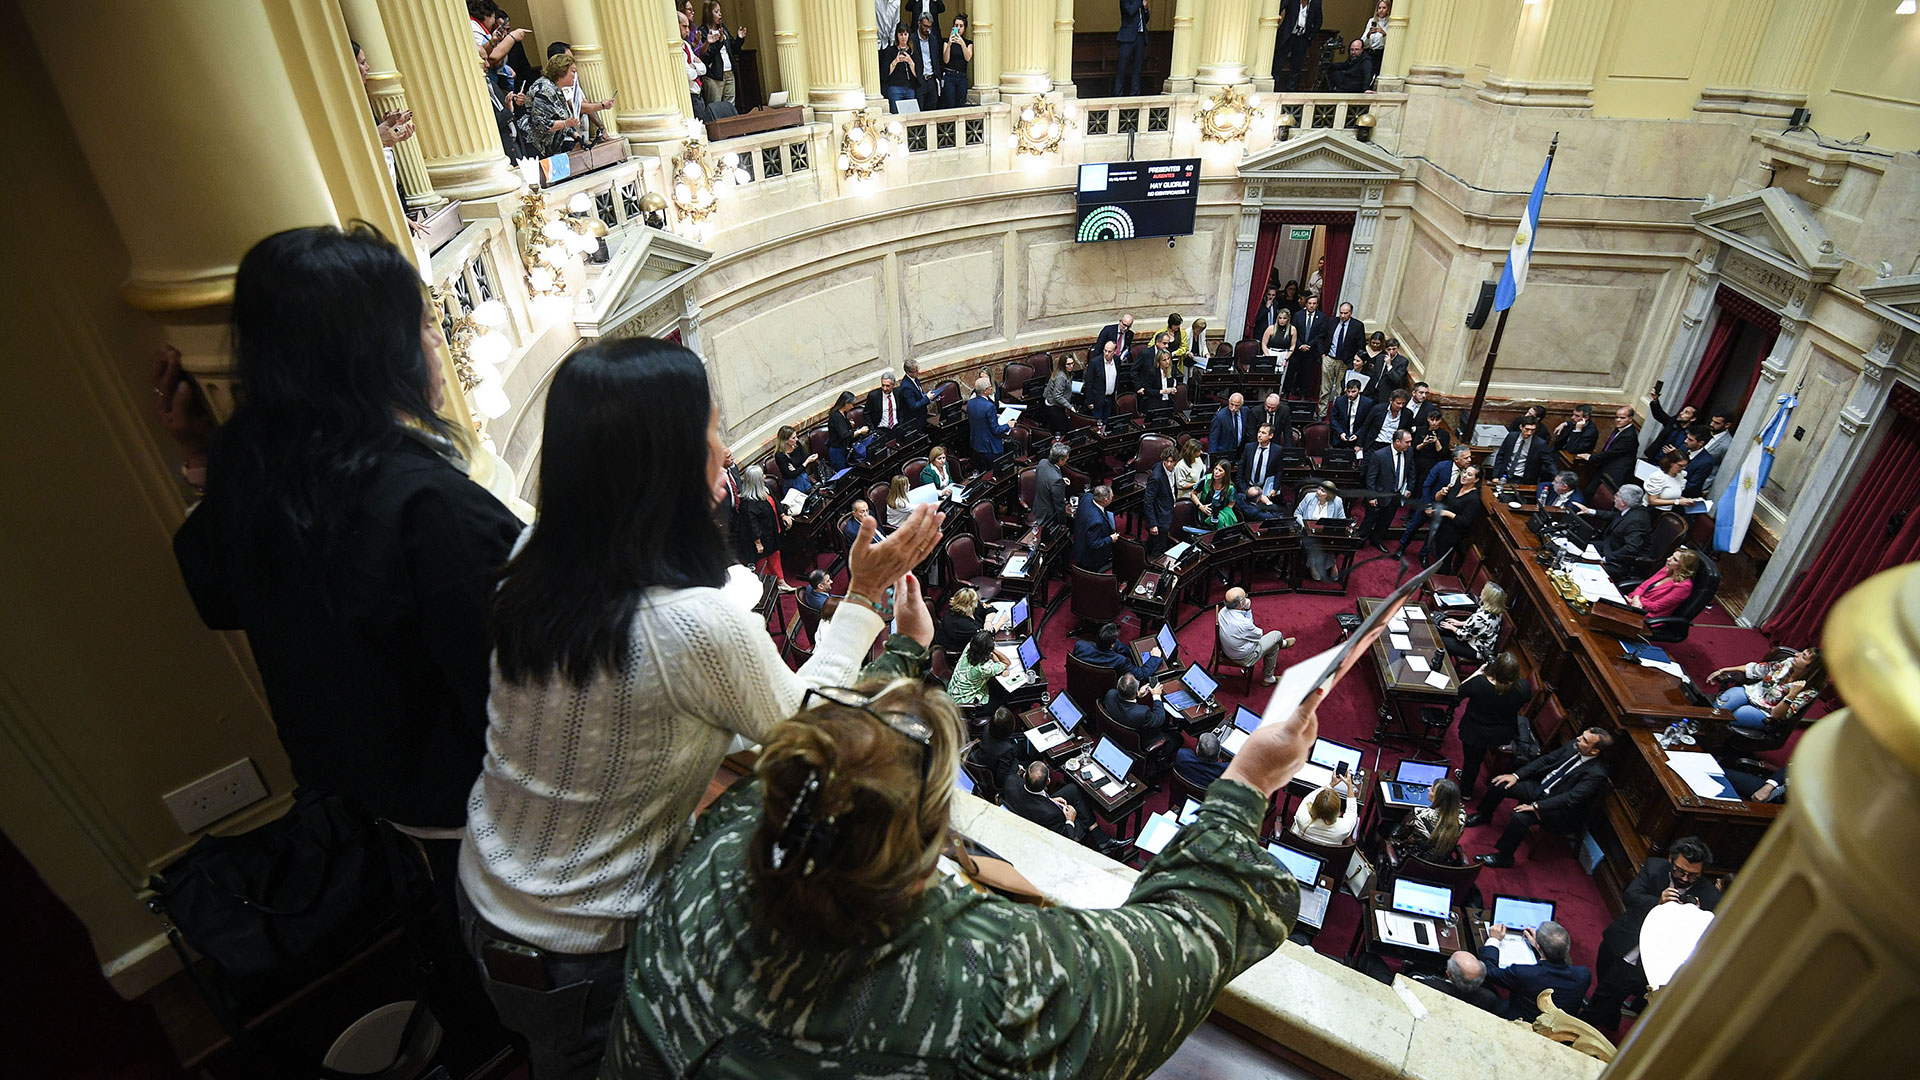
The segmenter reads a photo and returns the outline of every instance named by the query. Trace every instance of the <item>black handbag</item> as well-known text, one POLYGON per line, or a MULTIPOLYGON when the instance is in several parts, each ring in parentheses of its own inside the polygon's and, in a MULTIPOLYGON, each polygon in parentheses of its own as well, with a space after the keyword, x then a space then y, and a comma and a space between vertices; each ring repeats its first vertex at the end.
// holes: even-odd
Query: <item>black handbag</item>
POLYGON ((236 1033, 238 1016, 257 1012, 334 970, 404 923, 426 875, 424 866, 370 818, 356 812, 336 796, 301 791, 285 816, 248 832, 230 836, 205 836, 149 881, 149 907, 164 920, 170 941, 225 1028, 236 1033), (189 945, 213 966, 213 986, 203 981, 186 949, 189 945))

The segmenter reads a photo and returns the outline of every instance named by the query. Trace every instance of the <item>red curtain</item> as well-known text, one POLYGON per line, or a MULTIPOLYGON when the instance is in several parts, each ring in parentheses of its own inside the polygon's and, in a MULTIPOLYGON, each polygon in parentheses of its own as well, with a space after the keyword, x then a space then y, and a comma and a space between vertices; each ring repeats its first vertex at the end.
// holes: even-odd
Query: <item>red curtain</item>
MULTIPOLYGON (((1817 644, 1825 618, 1839 597, 1869 576, 1894 566, 1920 559, 1920 418, 1920 396, 1903 386, 1895 386, 1896 402, 1890 403, 1891 426, 1884 441, 1814 560, 1799 576, 1787 602, 1761 628, 1774 642, 1799 646, 1817 644)), ((1809 491, 1801 497, 1819 497, 1809 491)))
POLYGON ((1330 315, 1337 315, 1341 294, 1342 281, 1349 252, 1354 221, 1350 217, 1340 222, 1327 225, 1324 252, 1323 284, 1320 310, 1330 315))
POLYGON ((1693 406, 1697 412, 1704 410, 1733 352, 1741 321, 1734 312, 1721 308, 1718 320, 1712 330, 1706 347, 1703 352, 1692 383, 1682 403, 1693 406))
POLYGON ((1246 324, 1243 328, 1243 339, 1256 338, 1262 328, 1257 325, 1280 239, 1283 226, 1277 223, 1269 223, 1263 215, 1254 256, 1253 274, 1247 306, 1246 324))

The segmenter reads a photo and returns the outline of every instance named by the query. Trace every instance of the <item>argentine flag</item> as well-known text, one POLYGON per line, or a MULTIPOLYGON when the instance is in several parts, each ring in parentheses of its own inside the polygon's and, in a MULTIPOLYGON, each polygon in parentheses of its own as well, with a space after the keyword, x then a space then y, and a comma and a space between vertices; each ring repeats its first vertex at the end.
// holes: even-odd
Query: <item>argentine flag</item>
POLYGON ((1776 448, 1788 429, 1790 415, 1798 403, 1797 395, 1789 393, 1777 399, 1777 410, 1743 462, 1736 480, 1726 489, 1716 510, 1715 551, 1723 553, 1738 551, 1742 545, 1752 517, 1758 492, 1766 483, 1774 458, 1776 448))
POLYGON ((1546 186, 1552 162, 1551 150, 1533 188, 1522 220, 1517 229, 1497 286, 1494 307, 1495 312, 1509 309, 1525 285, 1546 186))

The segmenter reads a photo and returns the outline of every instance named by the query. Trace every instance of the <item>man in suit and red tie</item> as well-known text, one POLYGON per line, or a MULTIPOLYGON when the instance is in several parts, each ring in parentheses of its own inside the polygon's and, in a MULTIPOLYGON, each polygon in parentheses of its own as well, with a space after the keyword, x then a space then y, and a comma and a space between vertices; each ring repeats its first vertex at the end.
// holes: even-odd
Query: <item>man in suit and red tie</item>
POLYGON ((1322 402, 1329 402, 1339 391, 1339 384, 1344 374, 1351 366, 1351 360, 1364 349, 1367 333, 1364 322, 1353 317, 1351 303, 1341 303, 1338 310, 1338 317, 1325 332, 1326 342, 1322 385, 1320 395, 1322 402))
POLYGON ((1099 355, 1105 344, 1111 341, 1115 343, 1117 356, 1124 359, 1130 356, 1135 343, 1132 329, 1134 318, 1131 314, 1121 314, 1116 323, 1104 325, 1097 338, 1093 350, 1095 355, 1099 355))

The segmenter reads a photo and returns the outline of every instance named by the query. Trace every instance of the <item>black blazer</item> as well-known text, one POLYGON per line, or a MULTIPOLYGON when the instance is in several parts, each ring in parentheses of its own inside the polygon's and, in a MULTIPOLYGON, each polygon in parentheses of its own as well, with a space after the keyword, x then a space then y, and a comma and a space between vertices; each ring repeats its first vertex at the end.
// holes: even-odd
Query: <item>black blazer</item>
POLYGON ((974 635, 983 628, 982 619, 950 610, 938 621, 932 643, 934 647, 944 649, 951 655, 956 655, 970 643, 974 635))
MULTIPOLYGON (((1292 36, 1297 21, 1302 0, 1286 0, 1283 10, 1279 33, 1282 40, 1292 36)), ((1323 21, 1322 0, 1305 0, 1308 9, 1306 32, 1306 37, 1310 40, 1321 31, 1323 21)))
POLYGON ((1101 348, 1096 348, 1089 357, 1083 375, 1083 397, 1089 407, 1100 398, 1117 392, 1118 384, 1128 378, 1128 354, 1116 351, 1114 376, 1116 385, 1112 387, 1107 386, 1104 360, 1101 348))
POLYGON ((1532 698, 1532 688, 1526 679, 1520 679, 1504 693, 1499 692, 1488 678, 1478 673, 1461 682, 1459 694, 1467 705, 1459 722, 1458 734, 1462 743, 1482 747, 1499 747, 1517 738, 1520 712, 1532 698))
POLYGON ((1600 476, 1608 480, 1615 490, 1631 481, 1635 474, 1634 463, 1638 457, 1639 430, 1637 426, 1630 426, 1622 431, 1618 429, 1604 437, 1595 434, 1599 449, 1592 451, 1590 462, 1600 476))
MULTIPOLYGON (((876 430, 883 429, 885 415, 883 393, 878 387, 867 394, 865 401, 865 415, 869 426, 876 430)), ((893 394, 896 426, 905 425, 911 418, 909 414, 905 397, 897 383, 893 394)))
POLYGON ((1326 320, 1326 328, 1323 335, 1326 345, 1322 351, 1330 353, 1345 364, 1364 349, 1367 333, 1365 322, 1356 317, 1350 318, 1344 334, 1339 329, 1340 323, 1337 315, 1326 320))
POLYGON ((1149 527, 1158 528, 1163 538, 1171 531, 1174 499, 1172 477, 1164 463, 1157 463, 1149 474, 1144 493, 1144 511, 1149 527))
POLYGON ((1544 826, 1555 829, 1571 829, 1583 824, 1588 810, 1606 789, 1608 774, 1604 762, 1597 756, 1584 760, 1562 778, 1551 793, 1544 793, 1539 783, 1562 764, 1579 753, 1575 743, 1570 741, 1515 770, 1517 779, 1516 794, 1524 793, 1527 797, 1521 801, 1533 802, 1544 826))
MULTIPOLYGON (((1250 441, 1243 446, 1239 458, 1234 481, 1244 490, 1245 485, 1256 482, 1252 470, 1255 456, 1260 447, 1257 441, 1250 441)), ((1282 451, 1277 441, 1267 446, 1266 470, 1265 477, 1275 478, 1276 485, 1282 469, 1282 451)))
POLYGON ((1073 524, 1073 563, 1086 571, 1105 572, 1112 567, 1112 534, 1115 530, 1114 518, 1108 511, 1098 506, 1090 493, 1082 496, 1073 524))
POLYGON ((1484 983, 1468 991, 1454 985, 1443 975, 1424 973, 1413 976, 1415 980, 1433 989, 1496 1015, 1504 1015, 1506 1006, 1497 993, 1484 983))
POLYGON ((852 447, 854 440, 854 426, 848 416, 836 408, 828 414, 828 446, 847 449, 852 447))
MULTIPOLYGON (((1642 926, 1647 915, 1659 904, 1661 895, 1670 884, 1671 861, 1667 858, 1649 857, 1636 877, 1623 891, 1623 910, 1607 927, 1602 936, 1602 950, 1610 950, 1615 957, 1622 957, 1638 945, 1642 926)), ((1722 897, 1719 889, 1702 876, 1680 892, 1682 896, 1696 900, 1703 910, 1713 911, 1722 897)))
POLYGON ((998 739, 989 734, 982 734, 971 752, 971 759, 993 777, 1004 797, 1009 788, 1023 785, 1023 778, 1016 776, 1016 771, 1026 761, 1021 748, 1032 745, 1024 736, 1016 734, 1014 738, 1006 740, 998 739))
POLYGON ((1252 429, 1256 440, 1259 426, 1268 424, 1272 429, 1274 446, 1288 446, 1293 444, 1293 436, 1290 411, 1285 411, 1269 413, 1264 408, 1252 414, 1252 429))
POLYGON ((1299 330, 1299 345, 1308 349, 1315 353, 1324 353, 1328 351, 1330 338, 1329 333, 1334 319, 1323 311, 1310 314, 1303 308, 1293 313, 1290 323, 1299 330))
POLYGON ((1378 491, 1398 491, 1403 487, 1409 490, 1417 490, 1420 482, 1415 476, 1411 451, 1403 453, 1404 473, 1400 483, 1396 484, 1395 469, 1392 447, 1386 446, 1368 453, 1365 474, 1365 481, 1369 490, 1378 491))
POLYGON ((1651 535, 1653 527, 1653 514, 1649 508, 1641 505, 1616 514, 1597 545, 1609 574, 1618 577, 1633 569, 1636 563, 1651 554, 1651 535))
POLYGON ((296 785, 342 795, 370 814, 413 826, 459 827, 466 819, 466 803, 484 755, 491 649, 486 619, 500 570, 524 526, 509 510, 421 439, 403 435, 379 455, 357 505, 334 507, 342 537, 329 559, 286 557, 243 539, 255 518, 222 482, 228 471, 216 440, 208 495, 174 534, 173 548, 187 591, 207 627, 246 633, 296 785))
POLYGON ((1585 429, 1576 431, 1571 421, 1567 421, 1567 426, 1554 437, 1551 444, 1553 448, 1571 454, 1592 453, 1598 441, 1598 429, 1596 424, 1590 420, 1585 429))
POLYGON ((1130 329, 1123 331, 1116 322, 1103 327, 1091 351, 1091 356, 1096 359, 1100 357, 1106 342, 1113 341, 1117 343, 1116 356, 1123 364, 1131 354, 1134 343, 1135 333, 1130 329))
POLYGON ((1167 714, 1157 701, 1142 702, 1121 700, 1119 689, 1115 688, 1106 692, 1103 702, 1107 715, 1120 725, 1136 732, 1149 733, 1160 731, 1167 726, 1167 714))
MULTIPOLYGON (((1360 441, 1361 448, 1372 449, 1376 444, 1380 433, 1385 424, 1390 412, 1390 402, 1380 401, 1369 410, 1362 425, 1360 441)), ((1413 426, 1416 420, 1415 414, 1411 408, 1403 408, 1399 414, 1399 430, 1405 430, 1414 435, 1416 444, 1419 440, 1419 429, 1413 426)))
POLYGON ((1440 508, 1454 512, 1455 517, 1442 519, 1436 530, 1433 547, 1437 559, 1438 553, 1452 551, 1473 529, 1484 514, 1484 503, 1480 488, 1476 487, 1470 492, 1440 500, 1440 508))
POLYGON ((1001 795, 1002 804, 1020 816, 1064 836, 1075 838, 1079 832, 1075 825, 1068 823, 1062 810, 1044 793, 1035 793, 1027 790, 1024 779, 1016 774, 1003 787, 1001 795))
POLYGON ((1510 479, 1518 484, 1527 485, 1536 484, 1552 476, 1555 464, 1547 442, 1536 435, 1524 449, 1520 445, 1520 433, 1516 431, 1508 435, 1497 452, 1489 471, 1490 476, 1496 479, 1511 467, 1510 479))
POLYGON ((758 541, 764 549, 756 557, 772 554, 777 551, 782 530, 780 516, 773 504, 764 499, 756 500, 742 497, 741 512, 746 521, 747 548, 751 551, 753 541, 758 541))

